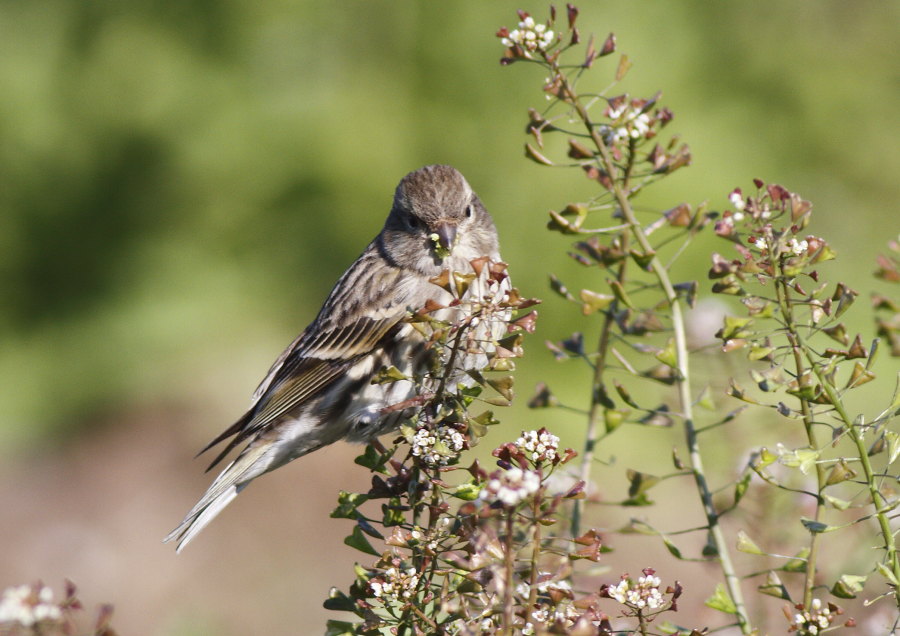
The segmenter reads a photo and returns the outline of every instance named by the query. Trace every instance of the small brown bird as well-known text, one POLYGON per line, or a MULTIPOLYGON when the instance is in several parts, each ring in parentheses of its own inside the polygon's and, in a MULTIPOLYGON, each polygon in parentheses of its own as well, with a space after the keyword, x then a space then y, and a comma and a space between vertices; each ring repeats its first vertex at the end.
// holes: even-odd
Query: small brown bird
POLYGON ((240 443, 248 442, 241 452, 231 461, 165 542, 176 540, 179 552, 256 477, 340 439, 364 444, 395 428, 410 413, 391 408, 415 396, 415 386, 410 380, 374 384, 370 381, 382 368, 394 366, 409 378, 421 374, 427 363, 425 339, 406 319, 410 311, 420 310, 430 300, 446 305, 451 299, 450 294, 430 281, 446 269, 464 273, 472 272, 471 261, 483 257, 500 261, 497 233, 491 217, 462 175, 451 166, 431 165, 406 175, 396 188, 393 205, 382 230, 336 283, 316 318, 277 359, 253 395, 251 409, 200 452, 232 438, 210 466, 210 470, 240 443))

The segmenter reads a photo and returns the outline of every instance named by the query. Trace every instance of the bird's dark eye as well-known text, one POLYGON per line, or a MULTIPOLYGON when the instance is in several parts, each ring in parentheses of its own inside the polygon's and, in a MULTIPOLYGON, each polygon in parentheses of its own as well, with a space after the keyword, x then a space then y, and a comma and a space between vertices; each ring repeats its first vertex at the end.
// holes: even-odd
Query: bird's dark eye
POLYGON ((409 214, 406 219, 408 225, 411 230, 418 230, 421 226, 421 222, 416 216, 409 214))
POLYGON ((468 204, 465 210, 465 216, 470 219, 473 215, 473 204, 468 204))

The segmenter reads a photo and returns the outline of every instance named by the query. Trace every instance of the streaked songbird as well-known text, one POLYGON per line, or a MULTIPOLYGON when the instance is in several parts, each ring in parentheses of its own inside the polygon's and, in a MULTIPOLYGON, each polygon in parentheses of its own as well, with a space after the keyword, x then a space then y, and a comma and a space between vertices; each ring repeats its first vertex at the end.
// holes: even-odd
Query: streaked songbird
POLYGON ((428 340, 407 318, 431 301, 443 306, 453 303, 449 292, 432 281, 446 270, 472 274, 472 261, 485 258, 495 262, 500 260, 497 233, 492 219, 463 176, 451 166, 431 165, 406 175, 397 186, 392 207, 382 230, 337 282, 314 321, 280 355, 254 393, 249 411, 205 447, 200 453, 228 440, 209 468, 216 466, 238 445, 247 444, 213 481, 212 485, 165 541, 176 541, 179 552, 254 479, 308 453, 341 439, 365 444, 397 427, 410 410, 396 407, 415 397, 417 385, 409 380, 380 383, 371 382, 382 369, 394 367, 409 379, 422 374, 428 365, 428 340))

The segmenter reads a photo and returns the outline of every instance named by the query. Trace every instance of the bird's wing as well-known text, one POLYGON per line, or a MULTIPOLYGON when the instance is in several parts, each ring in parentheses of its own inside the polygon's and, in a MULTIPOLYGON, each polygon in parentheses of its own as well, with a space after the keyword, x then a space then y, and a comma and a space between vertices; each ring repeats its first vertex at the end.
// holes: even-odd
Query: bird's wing
POLYGON ((405 318, 409 304, 416 296, 406 275, 396 268, 374 267, 366 252, 348 271, 337 284, 316 320, 281 354, 255 392, 252 406, 246 414, 201 450, 199 455, 229 437, 235 436, 212 463, 209 468, 214 466, 237 445, 265 428, 316 395, 349 370, 357 360, 375 350, 396 325, 405 318))

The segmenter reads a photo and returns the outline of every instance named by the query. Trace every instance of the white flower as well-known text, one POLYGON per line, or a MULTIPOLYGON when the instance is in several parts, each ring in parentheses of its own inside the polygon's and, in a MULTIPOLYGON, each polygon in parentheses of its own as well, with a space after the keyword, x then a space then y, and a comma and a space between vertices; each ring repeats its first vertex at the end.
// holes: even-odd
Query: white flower
POLYGON ((520 451, 527 455, 536 463, 543 461, 554 461, 558 456, 558 450, 559 438, 543 428, 537 431, 523 431, 521 436, 516 440, 515 444, 520 451))
POLYGON ((546 51, 552 46, 555 39, 555 33, 548 28, 546 24, 536 24, 534 20, 531 16, 526 16, 523 20, 518 23, 518 28, 513 30, 505 37, 501 38, 501 42, 504 46, 511 47, 518 45, 523 49, 526 57, 531 57, 530 53, 537 51, 546 51))
POLYGON ((637 583, 626 576, 616 585, 608 587, 607 592, 609 596, 620 603, 636 609, 649 609, 654 610, 662 608, 666 603, 665 599, 659 589, 661 582, 659 578, 651 574, 647 574, 638 578, 637 583))
POLYGON ((50 588, 43 586, 22 585, 14 587, 7 588, 0 599, 0 624, 6 623, 17 624, 24 627, 30 627, 42 621, 58 621, 62 619, 62 610, 53 603, 53 594, 50 588))
POLYGON ((442 466, 457 458, 465 446, 465 438, 459 431, 449 426, 438 425, 433 431, 423 427, 417 431, 410 442, 412 455, 420 458, 423 463, 430 466, 442 466))
POLYGON ((507 470, 495 471, 479 495, 480 499, 490 503, 499 502, 504 505, 512 507, 518 504, 537 492, 541 484, 541 477, 537 472, 514 467, 507 470))
POLYGON ((369 581, 369 587, 373 595, 386 603, 409 600, 414 594, 419 578, 415 567, 406 569, 390 567, 383 574, 369 581))
POLYGON ((732 213, 731 217, 735 222, 739 222, 743 220, 744 216, 743 212, 741 212, 737 211, 737 212, 732 213))
POLYGON ((736 209, 736 210, 741 211, 745 209, 746 205, 742 195, 740 188, 737 188, 729 194, 729 199, 732 204, 736 209))
POLYGON ((792 238, 789 246, 791 251, 796 255, 800 255, 806 253, 808 249, 808 241, 806 240, 797 241, 797 238, 792 238))
POLYGON ((821 599, 815 598, 811 601, 809 609, 804 609, 800 612, 795 614, 791 623, 791 626, 804 633, 813 634, 817 634, 831 626, 840 610, 833 610, 833 606, 823 606, 821 599))

